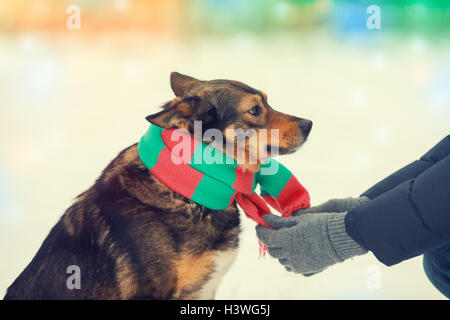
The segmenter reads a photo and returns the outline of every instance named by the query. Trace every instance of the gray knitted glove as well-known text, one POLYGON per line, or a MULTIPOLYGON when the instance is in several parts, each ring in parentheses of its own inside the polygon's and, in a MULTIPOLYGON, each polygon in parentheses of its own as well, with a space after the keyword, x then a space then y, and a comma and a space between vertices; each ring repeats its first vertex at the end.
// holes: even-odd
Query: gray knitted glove
POLYGON ((271 256, 278 259, 285 266, 287 270, 302 274, 310 274, 318 272, 336 263, 341 262, 348 258, 358 255, 366 254, 367 250, 354 241, 347 233, 345 229, 345 220, 346 212, 340 213, 324 213, 304 214, 294 217, 288 218, 284 218, 271 214, 266 214, 263 217, 267 224, 275 230, 271 230, 263 226, 256 226, 257 237, 268 247, 268 251, 271 256))
POLYGON ((362 204, 370 201, 370 199, 366 197, 360 197, 356 198, 348 197, 350 198, 338 199, 332 199, 325 202, 319 205, 305 209, 301 209, 294 212, 292 215, 295 216, 306 213, 312 213, 329 212, 327 213, 336 212, 346 212, 362 204))

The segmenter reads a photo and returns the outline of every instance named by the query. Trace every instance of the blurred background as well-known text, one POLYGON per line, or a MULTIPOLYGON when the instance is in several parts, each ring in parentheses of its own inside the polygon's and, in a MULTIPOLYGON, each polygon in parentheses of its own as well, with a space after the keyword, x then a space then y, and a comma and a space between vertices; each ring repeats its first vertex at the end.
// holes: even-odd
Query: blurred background
MULTIPOLYGON (((299 151, 282 159, 309 191, 314 205, 331 198, 357 196, 382 178, 419 157, 450 132, 450 2, 407 0, 360 1, 190 0, 0 0, 0 296, 4 295, 7 288, 31 260, 49 231, 77 195, 91 186, 102 170, 122 149, 137 141, 149 126, 144 117, 159 110, 159 106, 173 97, 169 83, 169 72, 176 71, 204 80, 221 78, 238 80, 267 92, 270 105, 278 110, 314 120, 314 126, 308 143, 299 151)), ((370 253, 335 266, 315 276, 307 278, 286 272, 277 261, 269 257, 258 259, 258 247, 253 223, 244 218, 239 255, 217 292, 217 299, 438 299, 445 298, 428 281, 422 269, 422 258, 418 257, 392 267, 385 267, 370 253)))

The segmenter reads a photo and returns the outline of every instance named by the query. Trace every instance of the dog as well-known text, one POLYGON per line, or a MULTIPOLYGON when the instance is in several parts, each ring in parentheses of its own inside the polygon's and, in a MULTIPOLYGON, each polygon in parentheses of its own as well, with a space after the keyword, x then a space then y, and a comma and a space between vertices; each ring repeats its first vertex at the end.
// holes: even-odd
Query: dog
MULTIPOLYGON (((174 192, 152 175, 139 158, 138 145, 134 144, 121 152, 104 170, 93 186, 78 196, 52 229, 33 259, 8 289, 4 299, 213 299, 217 287, 236 256, 240 226, 239 212, 235 202, 224 210, 212 210, 198 204, 174 192), (69 266, 78 268, 80 278, 78 287, 68 286, 69 266)), ((201 81, 173 71, 170 78, 175 98, 163 105, 163 110, 145 118, 153 124, 166 129, 179 128, 194 134, 194 121, 202 121, 203 131, 213 128, 222 132, 225 138, 235 143, 236 138, 229 135, 230 129, 258 129, 277 130, 279 139, 276 143, 280 154, 293 153, 306 140, 313 122, 276 111, 269 106, 266 94, 238 81, 226 80, 201 81)), ((256 163, 241 163, 245 169, 257 171, 263 159, 257 159, 256 163)), ((247 152, 256 147, 248 140, 243 148, 247 152)), ((265 147, 269 150, 275 142, 268 140, 265 147)))

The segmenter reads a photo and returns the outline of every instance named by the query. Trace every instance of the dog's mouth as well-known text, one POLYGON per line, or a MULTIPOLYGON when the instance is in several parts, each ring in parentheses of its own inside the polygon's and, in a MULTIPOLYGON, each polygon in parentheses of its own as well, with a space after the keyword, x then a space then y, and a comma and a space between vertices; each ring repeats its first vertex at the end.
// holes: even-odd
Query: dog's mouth
POLYGON ((295 153, 306 141, 305 137, 304 139, 301 139, 301 141, 288 147, 283 147, 275 145, 270 144, 266 146, 267 150, 267 153, 271 156, 283 155, 295 153))
POLYGON ((271 156, 276 156, 277 152, 278 154, 279 155, 283 155, 290 154, 295 152, 299 149, 301 145, 296 146, 287 148, 280 147, 271 145, 267 145, 267 153, 271 156))

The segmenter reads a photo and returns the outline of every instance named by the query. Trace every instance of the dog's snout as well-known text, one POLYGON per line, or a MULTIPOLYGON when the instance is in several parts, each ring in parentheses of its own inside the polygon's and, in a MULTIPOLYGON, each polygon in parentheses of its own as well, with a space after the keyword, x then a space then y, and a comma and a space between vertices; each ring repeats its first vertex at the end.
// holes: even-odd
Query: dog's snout
POLYGON ((311 131, 313 122, 312 121, 303 119, 303 120, 300 121, 299 126, 300 129, 305 138, 309 135, 310 131, 311 131))

